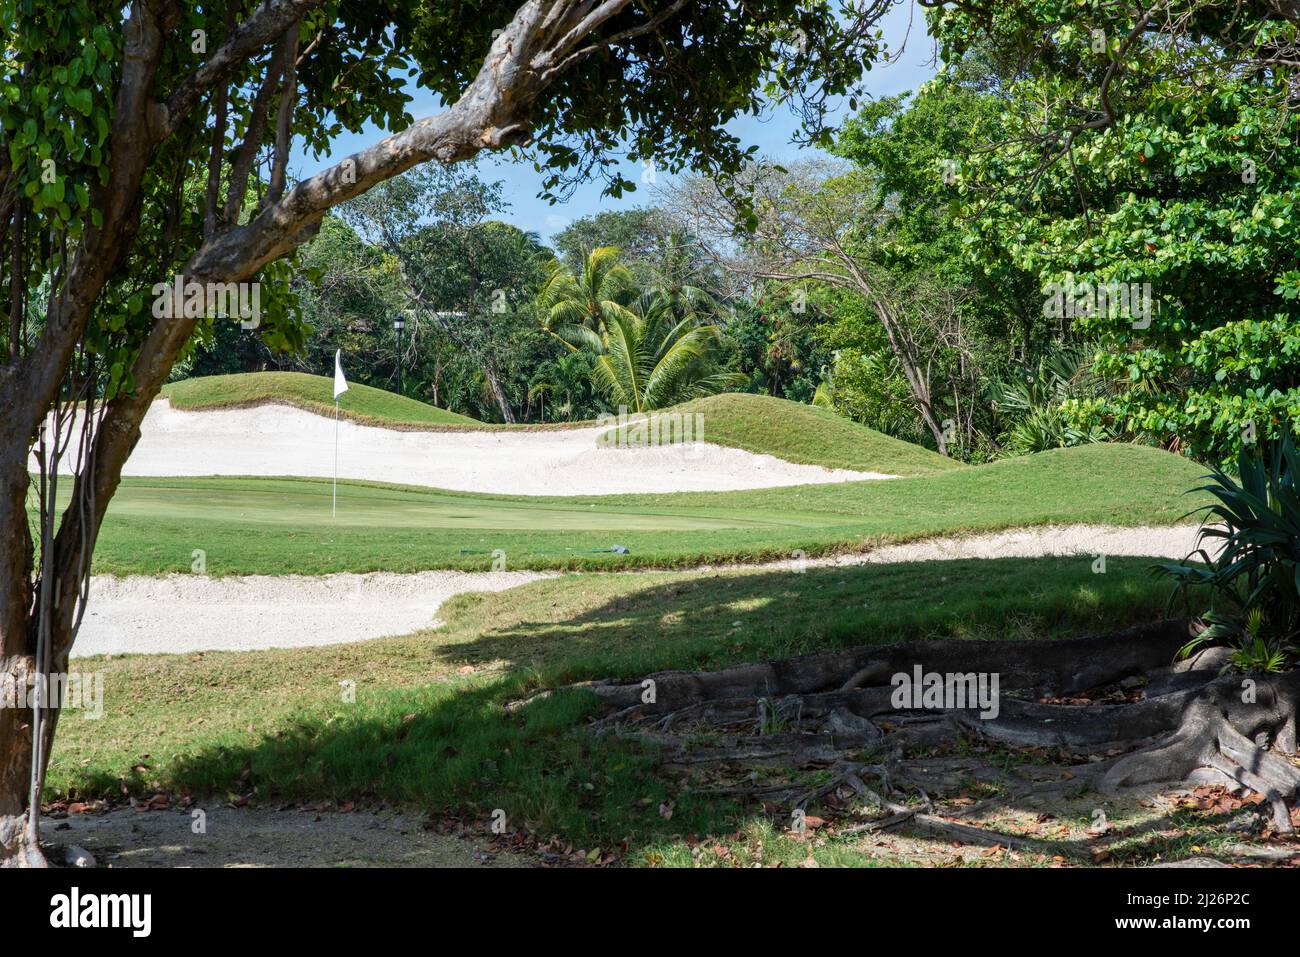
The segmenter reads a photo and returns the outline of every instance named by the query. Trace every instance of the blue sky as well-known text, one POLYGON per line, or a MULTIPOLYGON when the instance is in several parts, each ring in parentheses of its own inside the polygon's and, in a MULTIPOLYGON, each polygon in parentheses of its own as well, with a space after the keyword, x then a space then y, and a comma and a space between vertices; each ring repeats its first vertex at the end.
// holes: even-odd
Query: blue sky
MULTIPOLYGON (((538 197, 543 175, 535 171, 530 160, 514 159, 508 154, 493 154, 479 160, 479 171, 484 180, 501 180, 509 207, 500 218, 526 231, 535 231, 546 240, 575 219, 605 210, 634 208, 651 201, 644 188, 617 199, 600 195, 604 182, 597 180, 580 185, 566 202, 553 205, 538 197)), ((868 75, 868 90, 872 96, 883 96, 914 89, 933 75, 933 44, 925 34, 923 13, 908 0, 891 9, 882 25, 890 51, 897 51, 907 35, 907 44, 895 62, 876 65, 868 75), (909 18, 913 27, 908 37, 909 18)), ((743 117, 727 127, 747 145, 756 144, 762 154, 779 161, 795 159, 802 152, 790 142, 797 123, 785 110, 777 110, 761 117, 743 117)), ((338 137, 331 155, 317 159, 298 151, 292 168, 299 177, 312 176, 340 156, 359 150, 381 138, 387 131, 372 126, 360 134, 338 137)), ((413 100, 407 110, 416 118, 438 112, 440 101, 426 91, 412 89, 413 100)), ((640 164, 625 163, 622 171, 629 180, 640 183, 640 164)), ((671 179, 661 175, 661 182, 671 183, 671 179)))

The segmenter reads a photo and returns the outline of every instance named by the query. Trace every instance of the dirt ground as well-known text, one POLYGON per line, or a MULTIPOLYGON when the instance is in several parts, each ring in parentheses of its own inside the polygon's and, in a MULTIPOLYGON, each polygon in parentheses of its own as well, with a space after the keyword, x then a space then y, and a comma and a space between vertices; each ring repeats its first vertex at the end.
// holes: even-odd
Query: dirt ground
MULTIPOLYGON (((488 844, 424 829, 420 821, 409 815, 386 809, 345 812, 292 808, 284 810, 218 806, 205 809, 204 833, 194 833, 196 821, 192 810, 161 809, 144 812, 129 807, 98 813, 68 814, 43 818, 42 833, 46 845, 76 845, 92 853, 98 866, 125 867, 521 867, 536 863, 518 855, 489 851, 488 844)), ((47 851, 53 863, 56 852, 47 851)))

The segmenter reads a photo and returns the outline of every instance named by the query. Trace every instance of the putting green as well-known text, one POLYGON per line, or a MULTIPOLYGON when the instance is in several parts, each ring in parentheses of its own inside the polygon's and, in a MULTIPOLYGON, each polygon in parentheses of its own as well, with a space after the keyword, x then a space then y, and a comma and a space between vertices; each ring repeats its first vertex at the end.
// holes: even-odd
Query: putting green
POLYGON ((339 482, 339 513, 331 518, 332 486, 327 480, 236 478, 184 479, 134 479, 124 482, 111 507, 115 520, 172 521, 201 518, 205 522, 239 522, 283 528, 318 521, 337 531, 359 529, 492 529, 561 531, 669 531, 746 528, 821 528, 844 524, 844 517, 833 513, 786 511, 758 515, 735 507, 639 507, 622 502, 623 495, 585 502, 559 498, 498 497, 347 481, 339 482))
POLYGON ((339 517, 330 517, 331 483, 325 480, 286 478, 127 478, 112 502, 96 549, 95 570, 100 573, 153 574, 190 570, 195 551, 203 551, 209 574, 318 574, 343 571, 414 571, 443 568, 485 569, 500 550, 509 568, 633 568, 781 558, 799 549, 811 556, 877 542, 1048 524, 1166 525, 1176 523, 1205 499, 1182 494, 1197 484, 1202 467, 1160 450, 1123 445, 1097 445, 1051 452, 914 478, 745 491, 560 498, 483 495, 347 481, 339 484, 339 517))

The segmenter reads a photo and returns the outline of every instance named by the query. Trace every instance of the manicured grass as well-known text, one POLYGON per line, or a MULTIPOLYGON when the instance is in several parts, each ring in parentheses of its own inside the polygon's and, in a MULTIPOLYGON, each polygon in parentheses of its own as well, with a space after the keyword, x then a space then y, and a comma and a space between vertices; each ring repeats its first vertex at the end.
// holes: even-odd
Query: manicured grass
POLYGON ((886 435, 821 408, 763 395, 732 393, 705 398, 681 405, 669 411, 702 414, 706 441, 758 453, 772 455, 791 462, 904 476, 922 475, 963 468, 962 464, 922 447, 886 435))
POLYGON ((133 478, 124 480, 112 503, 94 555, 96 573, 151 574, 190 570, 192 550, 205 550, 209 574, 316 574, 341 571, 413 571, 438 568, 488 568, 495 549, 505 549, 510 568, 598 569, 672 566, 788 557, 797 548, 812 556, 887 541, 1053 523, 1172 524, 1203 500, 1183 493, 1196 484, 1203 467, 1163 451, 1128 445, 1097 445, 1057 451, 915 478, 734 492, 578 497, 509 497, 348 482, 339 484, 339 517, 330 518, 331 484, 324 480, 236 478, 133 478), (617 544, 631 550, 624 556, 606 551, 617 544))
MULTIPOLYGON (((1169 586, 1152 578, 1146 559, 1112 559, 1105 574, 1093 574, 1087 558, 939 562, 782 572, 767 570, 567 576, 499 593, 459 596, 439 611, 445 627, 399 638, 326 648, 78 659, 78 671, 104 673, 104 716, 93 721, 71 712, 62 719, 48 782, 51 795, 98 796, 192 790, 200 805, 250 791, 255 803, 289 799, 386 800, 482 820, 485 834, 493 809, 505 810, 510 829, 531 827, 543 836, 558 835, 582 848, 613 848, 627 841, 629 862, 690 863, 688 836, 711 841, 757 828, 770 843, 768 862, 809 853, 773 831, 760 809, 692 791, 655 770, 655 753, 580 731, 595 703, 583 692, 566 691, 508 711, 502 706, 537 689, 600 676, 633 679, 657 669, 709 667, 852 644, 893 642, 921 637, 1039 639, 1108 631, 1161 614, 1169 586), (340 682, 354 682, 355 703, 344 702, 340 682), (675 803, 671 819, 657 810, 667 800, 675 803)), ((866 859, 842 845, 824 850, 826 862, 861 863, 866 859)))
MULTIPOLYGON (((327 377, 291 372, 261 372, 195 378, 177 381, 164 386, 162 393, 175 408, 194 410, 249 406, 270 402, 280 402, 321 414, 334 415, 333 380, 327 377)), ((352 382, 340 402, 340 416, 366 424, 395 426, 480 425, 474 419, 380 389, 352 382)))

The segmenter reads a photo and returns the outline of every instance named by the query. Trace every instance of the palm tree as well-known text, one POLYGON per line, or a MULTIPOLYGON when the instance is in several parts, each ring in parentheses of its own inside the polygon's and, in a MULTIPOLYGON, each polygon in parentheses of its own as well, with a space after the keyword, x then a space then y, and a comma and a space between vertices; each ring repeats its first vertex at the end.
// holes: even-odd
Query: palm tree
POLYGON ((545 361, 538 366, 530 389, 535 387, 544 391, 550 402, 552 418, 570 419, 594 416, 598 410, 592 390, 591 375, 594 357, 591 351, 567 351, 554 359, 545 361))
POLYGON ((576 275, 560 262, 555 262, 536 299, 542 327, 574 350, 587 346, 594 346, 613 315, 628 315, 625 304, 634 292, 634 283, 631 273, 619 260, 619 250, 614 247, 598 247, 584 254, 580 273, 576 275))
POLYGON ((663 295, 648 295, 641 298, 636 308, 612 311, 607 315, 592 380, 616 406, 624 406, 631 412, 648 412, 694 398, 712 394, 745 381, 744 375, 716 371, 709 354, 721 337, 718 326, 700 324, 693 310, 682 317, 673 309, 673 298, 663 295))

